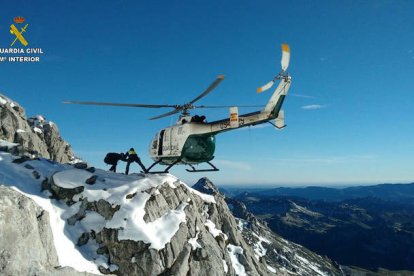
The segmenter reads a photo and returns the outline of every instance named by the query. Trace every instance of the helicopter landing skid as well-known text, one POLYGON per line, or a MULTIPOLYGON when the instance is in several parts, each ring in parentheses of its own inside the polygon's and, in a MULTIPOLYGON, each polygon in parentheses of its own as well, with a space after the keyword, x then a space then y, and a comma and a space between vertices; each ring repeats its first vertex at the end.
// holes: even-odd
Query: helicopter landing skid
POLYGON ((191 172, 209 172, 218 171, 220 170, 216 167, 210 162, 205 162, 208 164, 213 168, 209 169, 205 169, 197 170, 193 165, 189 164, 188 165, 193 169, 186 169, 186 171, 191 172))
POLYGON ((170 165, 163 171, 152 171, 152 172, 150 171, 153 167, 161 162, 161 160, 159 160, 155 162, 146 170, 146 173, 154 174, 161 173, 169 173, 169 170, 175 165, 181 161, 179 160, 178 160, 174 162, 170 165))

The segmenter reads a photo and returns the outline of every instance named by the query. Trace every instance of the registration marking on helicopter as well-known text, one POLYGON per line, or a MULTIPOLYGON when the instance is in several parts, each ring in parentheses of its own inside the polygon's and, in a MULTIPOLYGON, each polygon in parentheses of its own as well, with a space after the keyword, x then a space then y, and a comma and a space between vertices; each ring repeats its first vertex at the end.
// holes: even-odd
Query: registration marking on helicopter
MULTIPOLYGON (((226 129, 230 127, 230 121, 223 121, 225 122, 220 122, 220 129, 226 129)), ((243 126, 245 123, 245 119, 243 118, 238 117, 240 118, 238 118, 239 126, 243 126)))
POLYGON ((220 125, 220 129, 226 129, 230 127, 230 121, 224 121, 226 122, 221 122, 220 125))

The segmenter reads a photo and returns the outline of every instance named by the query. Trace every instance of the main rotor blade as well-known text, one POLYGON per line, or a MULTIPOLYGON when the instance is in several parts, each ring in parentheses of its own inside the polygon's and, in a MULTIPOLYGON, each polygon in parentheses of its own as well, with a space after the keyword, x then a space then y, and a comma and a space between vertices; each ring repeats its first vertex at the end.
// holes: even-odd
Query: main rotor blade
POLYGON ((154 120, 169 116, 177 113, 181 111, 178 109, 175 110, 171 111, 167 113, 162 114, 158 116, 150 118, 150 120, 154 120))
POLYGON ((176 108, 176 106, 174 105, 162 105, 142 104, 135 104, 121 103, 101 102, 80 101, 79 101, 66 101, 62 103, 69 104, 76 104, 89 105, 108 106, 114 106, 131 107, 135 107, 154 108, 158 108, 167 107, 176 108))
POLYGON ((224 75, 219 75, 215 81, 202 93, 197 97, 188 103, 191 104, 192 104, 208 94, 209 93, 215 88, 216 88, 219 83, 224 79, 224 75))
POLYGON ((237 106, 238 107, 248 108, 259 107, 263 107, 263 105, 239 105, 223 106, 208 106, 202 105, 200 106, 194 106, 194 108, 228 108, 237 106))

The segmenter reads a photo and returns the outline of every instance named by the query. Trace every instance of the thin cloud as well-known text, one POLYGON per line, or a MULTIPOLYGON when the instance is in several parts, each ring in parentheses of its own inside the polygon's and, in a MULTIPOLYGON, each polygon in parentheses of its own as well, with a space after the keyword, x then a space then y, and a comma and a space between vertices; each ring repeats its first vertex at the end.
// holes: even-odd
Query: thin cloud
POLYGON ((220 165, 228 168, 240 170, 252 170, 252 168, 250 164, 244 162, 228 160, 218 159, 220 160, 215 160, 216 165, 220 165))
POLYGON ((335 156, 328 156, 310 157, 288 158, 283 158, 277 159, 278 162, 289 163, 316 164, 314 163, 323 164, 335 164, 339 163, 360 162, 372 162, 378 160, 378 156, 374 154, 363 154, 359 155, 355 155, 335 156))
POLYGON ((316 110, 321 109, 326 107, 326 105, 313 104, 311 105, 306 105, 301 107, 302 109, 309 110, 316 110))
POLYGON ((301 94, 291 93, 292 94, 288 94, 294 97, 302 98, 311 99, 316 99, 318 98, 313 96, 301 94))

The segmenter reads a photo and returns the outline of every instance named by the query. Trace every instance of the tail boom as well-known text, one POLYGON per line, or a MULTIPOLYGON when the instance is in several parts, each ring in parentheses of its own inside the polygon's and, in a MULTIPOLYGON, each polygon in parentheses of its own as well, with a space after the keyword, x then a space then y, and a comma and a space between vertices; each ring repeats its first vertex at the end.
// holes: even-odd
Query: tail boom
POLYGON ((203 129, 207 132, 216 134, 222 132, 244 127, 248 126, 252 126, 268 122, 279 117, 280 111, 291 84, 291 76, 284 76, 279 84, 263 110, 241 115, 238 116, 238 127, 231 127, 231 118, 212 122, 206 124, 203 129))

